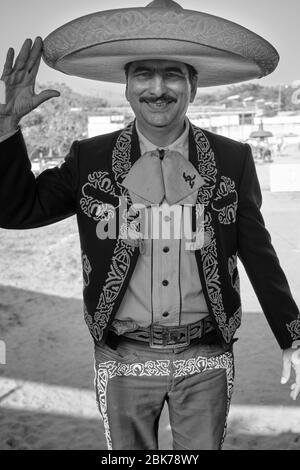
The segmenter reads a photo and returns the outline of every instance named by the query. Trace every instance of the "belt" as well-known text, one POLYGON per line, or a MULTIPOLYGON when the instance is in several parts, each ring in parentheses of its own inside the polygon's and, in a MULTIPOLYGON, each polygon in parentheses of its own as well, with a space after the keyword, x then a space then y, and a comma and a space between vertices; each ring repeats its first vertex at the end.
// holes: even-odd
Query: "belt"
POLYGON ((166 326, 155 324, 153 324, 146 328, 140 328, 132 332, 128 332, 122 335, 127 338, 148 343, 151 348, 177 348, 190 345, 191 341, 202 337, 215 329, 211 317, 207 316, 201 320, 194 323, 180 326, 166 326))

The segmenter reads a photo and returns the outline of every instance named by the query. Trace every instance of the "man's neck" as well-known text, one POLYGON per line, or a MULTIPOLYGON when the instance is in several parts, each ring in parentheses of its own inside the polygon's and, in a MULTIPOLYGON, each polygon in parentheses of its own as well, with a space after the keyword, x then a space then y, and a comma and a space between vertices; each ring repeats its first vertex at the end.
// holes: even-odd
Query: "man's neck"
POLYGON ((145 137, 153 144, 159 147, 166 147, 170 145, 177 140, 184 131, 185 127, 185 123, 184 121, 174 128, 169 130, 163 127, 161 128, 150 129, 146 126, 137 121, 137 125, 139 130, 143 135, 145 137))

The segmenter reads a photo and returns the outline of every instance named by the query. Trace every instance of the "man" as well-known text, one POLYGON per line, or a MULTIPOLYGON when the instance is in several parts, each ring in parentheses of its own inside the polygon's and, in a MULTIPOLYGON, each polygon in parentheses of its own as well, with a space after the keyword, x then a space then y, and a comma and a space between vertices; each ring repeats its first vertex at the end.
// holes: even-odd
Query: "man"
POLYGON ((283 352, 283 382, 288 381, 292 364, 297 375, 291 396, 296 399, 300 389, 299 342, 299 314, 265 227, 260 211, 261 195, 250 147, 200 129, 190 123, 186 117, 188 105, 195 99, 197 86, 231 83, 265 75, 276 67, 278 60, 277 52, 261 38, 237 25, 209 15, 183 10, 176 2, 156 0, 146 7, 103 12, 76 20, 55 31, 46 39, 44 49, 46 62, 62 71, 80 76, 118 82, 126 80, 126 96, 136 116, 136 121, 120 131, 73 144, 70 153, 61 167, 45 171, 35 179, 31 172, 25 146, 18 125, 20 118, 46 100, 59 95, 57 91, 47 90, 38 95, 34 95, 34 84, 42 52, 42 39, 26 40, 15 62, 12 49, 8 51, 2 79, 6 86, 6 101, 0 106, 1 154, 0 225, 5 228, 31 228, 55 222, 76 213, 79 227, 83 266, 85 319, 95 342, 95 382, 99 407, 103 420, 108 449, 157 449, 158 422, 163 405, 168 402, 174 449, 220 449, 223 443, 233 383, 233 361, 232 346, 241 318, 237 254, 243 262, 271 327, 283 352))

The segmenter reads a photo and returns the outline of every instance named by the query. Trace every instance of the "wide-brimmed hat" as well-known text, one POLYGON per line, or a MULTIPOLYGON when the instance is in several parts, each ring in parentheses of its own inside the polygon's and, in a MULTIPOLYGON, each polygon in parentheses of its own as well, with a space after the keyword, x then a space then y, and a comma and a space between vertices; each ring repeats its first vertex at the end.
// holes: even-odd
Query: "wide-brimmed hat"
POLYGON ((126 8, 96 12, 76 19, 62 26, 47 36, 44 42, 44 61, 50 66, 64 73, 85 78, 118 83, 125 83, 124 67, 127 63, 138 60, 155 59, 165 59, 179 61, 192 65, 199 74, 198 86, 204 87, 234 83, 266 76, 276 68, 280 57, 275 48, 260 36, 237 24, 222 18, 201 12, 185 9, 172 0, 155 0, 145 7, 126 8))

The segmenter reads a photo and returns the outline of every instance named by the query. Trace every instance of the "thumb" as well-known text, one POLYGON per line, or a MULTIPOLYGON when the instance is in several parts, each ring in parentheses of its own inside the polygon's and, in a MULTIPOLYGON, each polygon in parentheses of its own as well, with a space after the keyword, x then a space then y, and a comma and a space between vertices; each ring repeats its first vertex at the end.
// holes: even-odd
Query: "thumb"
POLYGON ((36 107, 43 103, 44 102, 52 98, 59 97, 61 93, 55 90, 54 90, 46 89, 48 90, 44 90, 37 95, 34 96, 33 101, 34 106, 36 107))
POLYGON ((281 384, 283 384, 287 383, 290 377, 291 371, 291 354, 285 353, 284 351, 283 356, 283 367, 282 371, 281 384))

